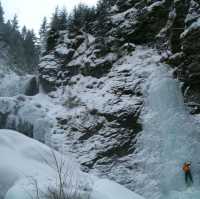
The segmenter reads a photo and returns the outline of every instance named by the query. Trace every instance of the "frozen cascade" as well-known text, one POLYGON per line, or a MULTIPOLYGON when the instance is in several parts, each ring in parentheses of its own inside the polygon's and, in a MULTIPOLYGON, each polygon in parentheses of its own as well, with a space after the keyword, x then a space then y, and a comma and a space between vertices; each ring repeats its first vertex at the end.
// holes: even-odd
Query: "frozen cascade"
POLYGON ((181 92, 179 81, 173 79, 171 74, 166 67, 161 66, 156 68, 154 73, 150 77, 145 88, 147 88, 147 92, 146 105, 143 114, 143 119, 144 129, 140 137, 138 142, 140 150, 137 155, 140 160, 144 161, 144 171, 146 178, 143 182, 144 190, 148 190, 148 194, 144 194, 147 198, 176 199, 186 199, 190 198, 195 199, 200 197, 199 185, 200 183, 200 159, 199 155, 200 147, 200 130, 194 119, 186 110, 181 92), (184 175, 182 171, 182 164, 188 160, 192 160, 192 170, 194 181, 193 187, 187 188, 184 181, 184 175))
POLYGON ((32 75, 20 76, 15 73, 11 71, 0 70, 0 97, 10 97, 15 96, 21 94, 25 94, 33 77, 35 77, 32 75))
MULTIPOLYGON (((44 142, 45 133, 50 131, 52 126, 52 120, 46 116, 48 107, 47 108, 42 106, 42 100, 41 98, 46 99, 45 97, 40 95, 36 95, 38 91, 38 86, 37 77, 33 75, 19 75, 8 68, 0 65, 0 129, 11 129, 16 130, 20 132, 36 139, 44 142)), ((43 100, 46 103, 47 100, 43 100)))

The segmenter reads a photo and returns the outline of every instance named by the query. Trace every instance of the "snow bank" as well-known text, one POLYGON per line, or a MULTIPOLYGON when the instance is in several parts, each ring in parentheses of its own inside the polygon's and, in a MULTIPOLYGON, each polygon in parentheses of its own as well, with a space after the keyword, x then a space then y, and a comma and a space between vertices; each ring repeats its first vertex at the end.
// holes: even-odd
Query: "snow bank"
POLYGON ((68 158, 61 155, 44 145, 21 134, 14 131, 8 130, 0 130, 0 155, 1 159, 0 166, 0 198, 4 198, 6 194, 6 199, 17 198, 14 196, 19 196, 20 199, 26 198, 27 193, 31 194, 35 192, 36 183, 40 190, 45 191, 50 187, 54 187, 58 185, 58 173, 56 168, 56 164, 55 157, 59 165, 60 164, 63 163, 63 174, 69 172, 66 178, 67 182, 69 179, 71 187, 67 187, 72 190, 75 184, 79 187, 84 187, 84 191, 88 187, 85 187, 88 178, 87 175, 82 173, 71 157, 68 158), (84 183, 82 178, 84 178, 84 183))
POLYGON ((93 199, 144 199, 144 198, 136 194, 120 185, 112 181, 104 179, 99 179, 101 180, 98 180, 94 183, 93 190, 91 197, 93 199))
MULTIPOLYGON (((90 176, 80 171, 79 167, 73 162, 71 157, 64 157, 56 152, 52 152, 50 148, 17 132, 9 130, 0 130, 0 155, 1 159, 0 164, 0 198, 11 199, 32 199, 37 198, 36 191, 36 186, 38 186, 39 194, 46 192, 50 188, 55 188, 58 184, 58 178, 55 166, 55 157, 58 163, 62 163, 69 173, 66 178, 67 182, 69 182, 67 189, 73 190, 75 185, 82 199, 87 199, 90 193, 91 195, 90 199, 143 199, 141 197, 118 184, 108 180, 101 180, 95 177, 90 176), (92 179, 94 181, 91 185, 92 179)), ((40 195, 41 199, 45 195, 40 195)))

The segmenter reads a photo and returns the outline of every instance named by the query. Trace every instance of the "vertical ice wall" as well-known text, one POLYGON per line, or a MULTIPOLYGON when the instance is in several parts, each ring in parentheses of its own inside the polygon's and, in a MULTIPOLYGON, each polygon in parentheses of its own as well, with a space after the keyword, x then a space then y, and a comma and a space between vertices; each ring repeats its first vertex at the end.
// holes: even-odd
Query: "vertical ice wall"
POLYGON ((145 195, 152 199, 159 198, 176 199, 180 198, 182 199, 190 197, 191 198, 196 199, 196 196, 200 196, 194 188, 199 186, 200 176, 200 158, 199 154, 200 150, 200 131, 197 124, 192 116, 188 114, 187 109, 186 111, 180 88, 180 83, 172 78, 170 73, 165 66, 160 66, 155 68, 155 72, 150 76, 146 86, 147 92, 146 104, 143 116, 144 131, 140 137, 138 142, 140 146, 143 146, 141 151, 137 155, 138 160, 141 159, 145 165, 144 170, 145 176, 144 185, 149 193, 145 195), (182 171, 182 164, 188 160, 192 160, 192 170, 194 177, 194 183, 193 190, 189 193, 184 181, 184 175, 182 171))

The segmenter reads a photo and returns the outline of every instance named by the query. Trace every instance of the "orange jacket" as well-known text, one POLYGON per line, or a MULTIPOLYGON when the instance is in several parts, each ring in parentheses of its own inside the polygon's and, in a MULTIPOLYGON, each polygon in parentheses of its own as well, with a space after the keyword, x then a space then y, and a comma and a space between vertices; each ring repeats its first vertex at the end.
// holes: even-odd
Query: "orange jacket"
POLYGON ((185 173, 190 171, 190 164, 184 164, 182 168, 185 173))

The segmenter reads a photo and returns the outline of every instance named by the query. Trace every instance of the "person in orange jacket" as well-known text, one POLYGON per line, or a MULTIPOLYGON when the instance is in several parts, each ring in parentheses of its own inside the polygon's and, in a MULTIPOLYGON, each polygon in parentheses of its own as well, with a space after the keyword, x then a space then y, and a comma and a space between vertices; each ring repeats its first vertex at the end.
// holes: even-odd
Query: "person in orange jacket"
POLYGON ((191 162, 187 161, 189 162, 186 162, 184 163, 182 168, 185 174, 185 180, 186 184, 188 184, 188 180, 190 180, 190 183, 193 183, 193 178, 191 172, 191 168, 190 170, 191 166, 191 162))

